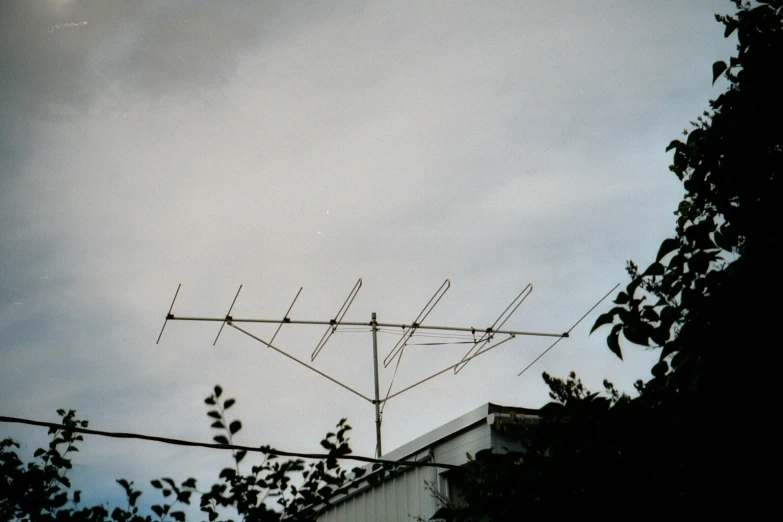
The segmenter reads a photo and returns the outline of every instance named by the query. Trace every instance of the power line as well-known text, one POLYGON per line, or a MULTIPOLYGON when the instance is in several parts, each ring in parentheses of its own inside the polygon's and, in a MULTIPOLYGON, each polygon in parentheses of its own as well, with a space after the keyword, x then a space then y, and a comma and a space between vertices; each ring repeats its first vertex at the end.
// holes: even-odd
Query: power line
POLYGON ((459 470, 460 466, 440 463, 402 460, 394 461, 354 455, 337 455, 291 452, 278 450, 270 448, 254 447, 229 444, 220 444, 199 442, 156 436, 132 433, 104 431, 20 418, 4 416, 0 416, 0 422, 23 424, 50 428, 70 432, 74 432, 111 438, 134 439, 157 442, 173 445, 225 450, 245 451, 285 457, 293 457, 309 459, 331 459, 350 460, 392 466, 433 467, 452 470, 459 470))

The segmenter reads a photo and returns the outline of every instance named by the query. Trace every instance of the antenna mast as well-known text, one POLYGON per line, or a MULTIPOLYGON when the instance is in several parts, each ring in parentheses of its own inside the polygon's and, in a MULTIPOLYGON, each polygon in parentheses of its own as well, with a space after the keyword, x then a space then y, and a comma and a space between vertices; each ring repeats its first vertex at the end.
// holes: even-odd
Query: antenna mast
MULTIPOLYGON (((519 376, 562 339, 568 338, 571 331, 588 314, 584 315, 565 333, 554 333, 508 330, 503 328, 506 322, 532 292, 532 284, 528 284, 507 307, 490 327, 482 329, 467 327, 422 324, 450 287, 450 281, 446 279, 412 323, 379 323, 374 311, 369 322, 343 321, 362 285, 361 277, 354 286, 335 316, 329 320, 293 320, 289 315, 302 291, 301 287, 282 319, 250 318, 238 318, 231 315, 242 288, 240 285, 224 317, 207 317, 175 316, 172 311, 182 285, 178 285, 156 343, 160 342, 163 333, 169 321, 217 322, 222 323, 212 345, 216 344, 225 326, 229 326, 303 366, 372 404, 375 410, 376 456, 382 457, 382 414, 387 402, 409 390, 451 370, 457 375, 472 359, 484 354, 518 336, 527 336, 555 338, 554 343, 520 373, 519 376), (314 362, 329 340, 340 326, 369 327, 372 334, 374 388, 373 399, 273 344, 283 325, 319 325, 328 326, 311 355, 310 364, 314 362), (439 332, 443 334, 469 333, 473 339, 465 342, 472 345, 466 354, 457 362, 413 384, 392 393, 394 381, 407 345, 417 331, 439 332), (385 397, 381 400, 380 385, 378 343, 378 331, 383 328, 400 329, 403 334, 383 360, 383 366, 387 367, 396 360, 395 368, 385 397), (255 324, 278 324, 277 329, 268 342, 238 325, 255 324), (504 338, 491 344, 497 335, 504 338)), ((590 309, 589 313, 613 291, 615 287, 590 309)))

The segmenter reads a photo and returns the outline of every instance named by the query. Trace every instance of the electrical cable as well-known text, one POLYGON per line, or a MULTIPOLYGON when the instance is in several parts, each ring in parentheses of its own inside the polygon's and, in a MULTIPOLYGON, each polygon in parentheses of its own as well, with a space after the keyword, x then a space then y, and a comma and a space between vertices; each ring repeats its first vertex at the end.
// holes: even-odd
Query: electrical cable
POLYGON ((133 439, 157 442, 173 445, 224 450, 245 451, 285 457, 294 457, 308 459, 330 459, 349 460, 393 466, 432 467, 454 470, 460 469, 461 466, 431 462, 402 460, 394 461, 354 455, 337 455, 306 453, 283 451, 270 448, 255 447, 231 444, 204 443, 171 438, 133 433, 114 432, 84 428, 28 419, 5 416, 0 416, 0 422, 13 423, 45 427, 53 429, 112 438, 133 439))

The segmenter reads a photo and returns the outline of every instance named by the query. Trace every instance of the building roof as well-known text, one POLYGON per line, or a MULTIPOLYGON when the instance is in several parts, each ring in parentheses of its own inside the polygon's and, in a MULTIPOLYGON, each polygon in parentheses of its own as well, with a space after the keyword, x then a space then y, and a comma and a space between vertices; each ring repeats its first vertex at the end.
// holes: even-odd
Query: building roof
POLYGON ((538 416, 538 410, 534 409, 515 407, 487 403, 421 436, 382 456, 383 460, 404 460, 417 454, 436 443, 472 427, 477 424, 485 422, 493 426, 497 419, 503 417, 509 417, 512 412, 516 415, 538 416))
MULTIPOLYGON (((440 501, 433 495, 432 487, 436 487, 440 495, 449 491, 449 486, 442 469, 435 467, 426 468, 405 466, 387 473, 382 470, 373 471, 372 465, 366 465, 363 474, 331 499, 329 506, 319 512, 318 519, 325 522, 371 520, 407 521, 412 517, 427 519, 438 509, 440 501)), ((538 420, 538 410, 486 403, 382 456, 384 461, 424 461, 452 466, 463 466, 468 460, 467 454, 475 455, 479 451, 488 449, 494 452, 519 451, 523 449, 515 439, 506 437, 501 430, 496 429, 498 421, 514 416, 538 420)))

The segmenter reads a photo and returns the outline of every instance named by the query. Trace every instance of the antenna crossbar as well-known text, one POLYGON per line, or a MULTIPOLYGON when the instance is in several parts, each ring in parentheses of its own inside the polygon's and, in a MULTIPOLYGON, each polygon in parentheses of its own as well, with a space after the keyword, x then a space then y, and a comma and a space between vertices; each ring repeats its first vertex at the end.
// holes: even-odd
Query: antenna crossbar
MULTIPOLYGON (((427 330, 465 332, 479 332, 484 333, 542 337, 563 338, 569 337, 569 333, 533 332, 535 331, 494 330, 490 328, 477 328, 433 325, 417 325, 416 329, 427 330)), ((310 320, 237 318, 233 317, 230 322, 235 323, 286 324, 297 325, 332 325, 332 320, 310 320)), ((183 321, 224 322, 226 317, 211 317, 177 316, 172 315, 166 320, 183 321)), ((380 328, 408 328, 413 325, 402 323, 386 323, 378 322, 376 326, 380 328)), ((372 328, 372 321, 356 322, 349 322, 343 321, 338 324, 343 326, 362 327, 372 328)))

